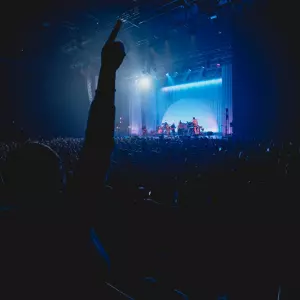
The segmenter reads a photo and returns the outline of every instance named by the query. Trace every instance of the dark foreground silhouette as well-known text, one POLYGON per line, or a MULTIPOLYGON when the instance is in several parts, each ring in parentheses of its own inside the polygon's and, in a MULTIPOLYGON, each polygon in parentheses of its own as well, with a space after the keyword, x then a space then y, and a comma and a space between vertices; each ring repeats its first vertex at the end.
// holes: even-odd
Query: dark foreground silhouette
POLYGON ((72 186, 62 192, 63 185, 62 180, 64 176, 60 160, 56 153, 46 146, 36 143, 28 143, 11 153, 7 162, 5 174, 5 182, 7 186, 11 209, 4 213, 5 224, 1 225, 1 298, 56 299, 74 299, 74 297, 85 299, 106 299, 104 287, 104 280, 109 274, 109 260, 97 240, 97 235, 94 229, 98 207, 97 202, 101 202, 101 192, 105 177, 110 161, 110 156, 113 145, 115 110, 114 101, 116 72, 125 57, 124 46, 115 40, 121 25, 119 20, 102 50, 102 64, 99 76, 98 90, 90 109, 84 143, 76 169, 72 186), (108 125, 103 131, 102 122, 108 125))
POLYGON ((281 144, 255 142, 251 143, 205 139, 198 140, 121 138, 113 140, 114 122, 114 92, 115 72, 124 56, 121 44, 112 42, 114 33, 103 51, 103 60, 99 78, 99 89, 91 108, 84 141, 58 139, 50 142, 44 141, 50 148, 40 143, 29 142, 9 152, 0 185, 5 194, 6 207, 1 212, 1 242, 0 291, 2 299, 33 298, 38 299, 59 298, 113 299, 120 294, 104 283, 108 281, 136 299, 175 299, 184 297, 174 293, 174 289, 181 290, 193 299, 215 299, 224 294, 230 299, 275 299, 281 286, 281 300, 297 298, 299 259, 299 244, 297 240, 299 224, 298 205, 299 146, 292 143, 281 144), (107 182, 113 188, 103 189, 114 141, 116 145, 107 182), (51 149, 73 152, 74 158, 59 155, 51 149), (69 163, 67 173, 61 159, 69 163), (103 133, 103 122, 109 125, 103 133), (144 280, 149 275, 156 278, 144 280), (110 261, 104 247, 110 255, 110 261))

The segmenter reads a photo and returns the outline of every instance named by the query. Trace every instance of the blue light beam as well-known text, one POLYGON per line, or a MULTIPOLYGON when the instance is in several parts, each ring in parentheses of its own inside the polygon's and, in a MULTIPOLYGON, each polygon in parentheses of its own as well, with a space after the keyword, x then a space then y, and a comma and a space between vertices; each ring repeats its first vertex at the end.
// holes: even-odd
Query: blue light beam
POLYGON ((222 84, 222 80, 220 77, 219 79, 215 79, 203 81, 196 82, 183 84, 171 86, 165 87, 164 86, 161 90, 164 92, 175 91, 188 89, 198 87, 213 85, 220 85, 222 84))

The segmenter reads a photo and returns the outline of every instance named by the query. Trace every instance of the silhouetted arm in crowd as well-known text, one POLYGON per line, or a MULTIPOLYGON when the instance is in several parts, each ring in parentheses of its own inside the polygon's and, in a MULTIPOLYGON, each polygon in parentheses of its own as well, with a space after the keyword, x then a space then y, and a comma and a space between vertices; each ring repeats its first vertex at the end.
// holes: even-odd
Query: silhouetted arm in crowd
POLYGON ((116 72, 122 63, 125 56, 124 45, 120 42, 115 42, 116 38, 121 26, 121 21, 118 21, 102 50, 102 63, 99 76, 98 86, 94 100, 91 105, 86 130, 84 144, 80 157, 78 170, 76 175, 77 179, 75 184, 80 186, 75 186, 76 190, 79 188, 82 192, 87 193, 86 196, 91 196, 95 197, 99 190, 103 185, 110 162, 110 157, 114 143, 115 105, 115 88, 116 72))

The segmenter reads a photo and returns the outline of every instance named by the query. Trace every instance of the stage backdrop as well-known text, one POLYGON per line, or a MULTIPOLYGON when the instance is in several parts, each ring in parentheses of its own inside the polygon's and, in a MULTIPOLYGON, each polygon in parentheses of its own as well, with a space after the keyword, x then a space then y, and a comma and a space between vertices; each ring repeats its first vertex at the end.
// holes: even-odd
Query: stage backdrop
POLYGON ((173 123, 174 122, 176 126, 181 119, 182 122, 191 121, 194 116, 198 119, 199 125, 204 127, 205 131, 220 132, 225 133, 227 125, 227 133, 231 133, 231 129, 230 124, 232 121, 232 65, 226 65, 222 67, 222 78, 204 81, 194 84, 184 85, 174 89, 169 87, 161 89, 160 93, 158 93, 157 106, 157 117, 158 125, 163 122, 173 123), (226 108, 228 108, 228 120, 226 120, 226 108))

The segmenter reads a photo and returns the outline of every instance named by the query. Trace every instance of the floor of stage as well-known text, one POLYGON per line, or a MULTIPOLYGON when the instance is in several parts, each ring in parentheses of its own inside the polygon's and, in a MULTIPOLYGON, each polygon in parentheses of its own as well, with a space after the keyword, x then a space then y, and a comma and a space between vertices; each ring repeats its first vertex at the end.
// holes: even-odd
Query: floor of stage
POLYGON ((221 134, 214 134, 212 135, 193 135, 189 136, 169 135, 117 135, 114 137, 130 138, 135 137, 142 138, 146 138, 161 139, 159 138, 168 139, 179 139, 177 138, 184 139, 201 139, 205 138, 214 139, 227 139, 231 136, 225 136, 221 134))

